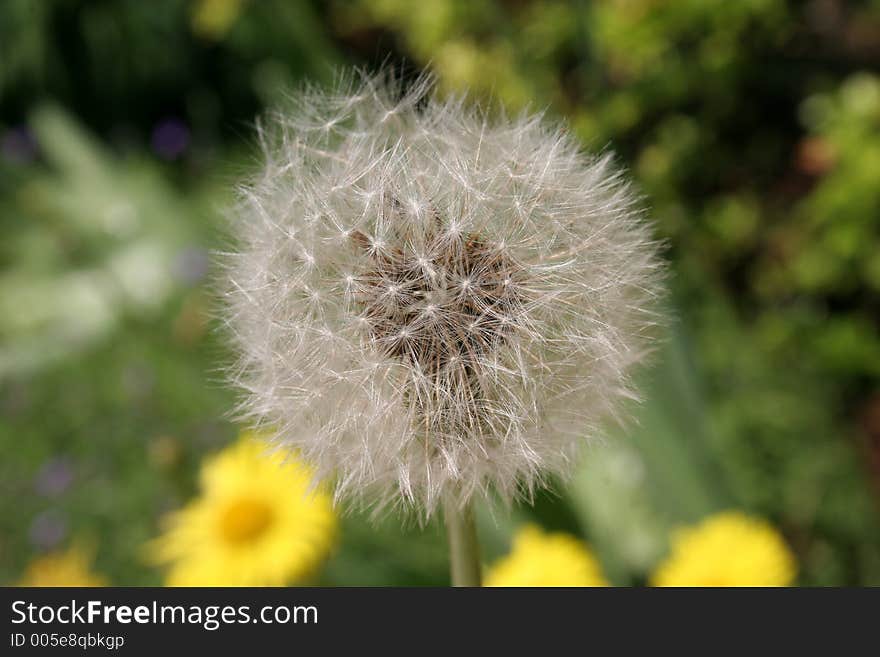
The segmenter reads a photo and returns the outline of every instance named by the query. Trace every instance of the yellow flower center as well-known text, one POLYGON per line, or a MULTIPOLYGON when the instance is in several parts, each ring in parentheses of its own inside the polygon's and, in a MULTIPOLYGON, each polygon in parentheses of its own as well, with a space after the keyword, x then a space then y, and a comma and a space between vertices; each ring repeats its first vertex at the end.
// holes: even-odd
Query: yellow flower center
POLYGON ((237 545, 255 540, 267 530, 273 521, 273 510, 262 500, 250 498, 240 498, 234 500, 223 509, 220 516, 220 533, 227 542, 237 545))

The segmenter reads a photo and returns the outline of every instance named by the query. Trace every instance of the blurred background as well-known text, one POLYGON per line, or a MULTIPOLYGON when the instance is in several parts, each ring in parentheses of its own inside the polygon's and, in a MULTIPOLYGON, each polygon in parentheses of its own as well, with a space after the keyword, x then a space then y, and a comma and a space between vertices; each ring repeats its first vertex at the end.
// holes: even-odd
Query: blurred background
MULTIPOLYGON (((235 180, 257 164, 253 119, 303 79, 329 84, 339 66, 392 64, 410 72, 431 69, 444 91, 464 90, 496 107, 544 109, 569 125, 588 150, 614 149, 645 194, 672 264, 672 327, 661 353, 642 378, 646 398, 633 428, 589 449, 575 479, 511 513, 481 509, 480 522, 487 566, 511 551, 511 539, 526 523, 572 537, 594 554, 607 581, 620 585, 644 584, 671 551, 676 529, 732 509, 767 521, 796 559, 798 585, 880 585, 880 1, 806 0, 618 0, 567 2, 548 0, 368 0, 319 2, 300 0, 5 0, 0 15, 0 583, 17 583, 43 558, 78 548, 105 584, 161 584, 164 574, 144 557, 144 544, 161 533, 160 518, 198 496, 197 474, 206 456, 233 442, 241 429, 225 418, 235 399, 218 369, 228 356, 211 320, 210 252, 221 244, 222 211, 235 180)), ((422 529, 392 517, 373 525, 362 513, 343 514, 334 550, 311 581, 329 585, 446 584, 446 541, 439 522, 422 529)))

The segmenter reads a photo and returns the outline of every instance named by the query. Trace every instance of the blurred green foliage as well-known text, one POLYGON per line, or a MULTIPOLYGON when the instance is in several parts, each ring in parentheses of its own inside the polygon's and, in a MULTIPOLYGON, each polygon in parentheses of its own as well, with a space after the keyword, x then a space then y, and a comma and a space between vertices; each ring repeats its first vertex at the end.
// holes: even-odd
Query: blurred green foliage
MULTIPOLYGON (((332 2, 216 0, 135 2, 10 0, 0 5, 0 480, 0 581, 14 581, 31 555, 82 535, 96 541, 99 568, 118 584, 157 583, 160 577, 141 560, 141 544, 155 533, 159 515, 189 497, 200 457, 230 441, 238 430, 225 418, 234 398, 219 374, 226 348, 210 327, 209 250, 223 246, 221 209, 236 177, 253 165, 252 118, 302 79, 326 83, 340 65, 428 67, 446 91, 463 90, 491 105, 540 110, 568 123, 589 150, 614 149, 642 187, 673 265, 671 334, 654 367, 644 373, 645 402, 637 410, 638 422, 590 449, 574 482, 511 512, 484 509, 480 520, 488 561, 505 551, 514 526, 527 520, 579 534, 594 545, 615 584, 640 583, 666 549, 669 529, 715 510, 737 506, 767 517, 783 530, 799 557, 802 584, 880 584, 880 74, 880 1, 561 0, 361 0, 332 2)), ((375 526, 354 511, 344 519, 342 544, 323 575, 327 584, 442 584, 446 581, 443 536, 439 526, 400 528, 393 518, 375 526)))

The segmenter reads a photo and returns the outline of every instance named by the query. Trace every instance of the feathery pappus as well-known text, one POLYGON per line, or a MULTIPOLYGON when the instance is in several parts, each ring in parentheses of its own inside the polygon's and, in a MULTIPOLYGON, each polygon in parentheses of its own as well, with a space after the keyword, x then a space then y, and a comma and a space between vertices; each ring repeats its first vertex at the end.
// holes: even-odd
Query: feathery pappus
POLYGON ((665 271, 636 197, 608 154, 585 155, 573 137, 538 116, 497 117, 458 98, 440 98, 425 77, 407 88, 388 74, 352 77, 332 91, 307 89, 292 99, 291 107, 267 117, 260 127, 263 160, 259 172, 240 188, 232 226, 237 246, 223 257, 227 278, 224 316, 238 353, 231 377, 244 392, 240 415, 256 424, 272 426, 278 447, 294 450, 315 467, 318 476, 335 482, 337 496, 413 508, 427 518, 443 499, 461 505, 494 491, 505 501, 530 493, 551 474, 565 474, 582 443, 601 434, 603 423, 622 414, 622 401, 636 396, 630 381, 632 369, 650 350, 665 271))

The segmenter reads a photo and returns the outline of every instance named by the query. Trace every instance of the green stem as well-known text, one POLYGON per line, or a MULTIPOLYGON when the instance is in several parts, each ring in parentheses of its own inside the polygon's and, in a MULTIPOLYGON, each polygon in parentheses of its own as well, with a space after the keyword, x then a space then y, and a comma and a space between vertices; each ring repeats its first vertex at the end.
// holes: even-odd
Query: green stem
POLYGON ((451 577, 452 585, 456 587, 481 587, 481 573, 480 552, 474 515, 472 506, 468 504, 464 509, 457 508, 452 502, 448 501, 444 504, 444 512, 449 542, 451 577))

